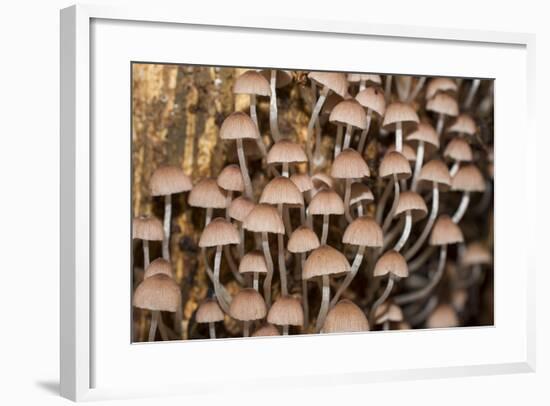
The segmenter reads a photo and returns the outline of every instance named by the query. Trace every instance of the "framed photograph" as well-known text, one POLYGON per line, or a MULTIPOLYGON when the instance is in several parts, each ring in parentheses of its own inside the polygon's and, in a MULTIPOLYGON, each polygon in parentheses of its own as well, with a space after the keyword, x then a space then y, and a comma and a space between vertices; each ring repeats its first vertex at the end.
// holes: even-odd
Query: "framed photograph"
POLYGON ((314 385, 534 371, 534 270, 530 227, 535 217, 533 162, 528 158, 536 147, 532 116, 534 109, 534 36, 527 34, 485 32, 332 21, 197 17, 182 9, 160 14, 152 8, 117 9, 75 5, 61 11, 61 394, 74 400, 271 388, 275 385, 314 385))

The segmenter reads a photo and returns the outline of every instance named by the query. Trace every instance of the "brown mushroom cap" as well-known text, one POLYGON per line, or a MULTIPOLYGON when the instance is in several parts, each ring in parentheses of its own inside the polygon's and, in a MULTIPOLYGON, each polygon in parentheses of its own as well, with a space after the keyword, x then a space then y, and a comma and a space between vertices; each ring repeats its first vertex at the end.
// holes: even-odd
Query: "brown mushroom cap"
POLYGON ((424 200, 418 193, 410 191, 405 191, 400 194, 395 212, 395 216, 400 216, 398 215, 404 214, 410 211, 414 220, 416 221, 424 218, 427 214, 428 210, 426 204, 424 200))
MULTIPOLYGON (((410 162, 415 162, 417 157, 416 155, 416 151, 409 145, 404 143, 402 146, 402 150, 401 154, 410 162)), ((388 148, 386 152, 387 153, 394 151, 395 151, 395 144, 391 144, 388 148)))
POLYGON ((244 189, 244 182, 241 171, 239 166, 234 164, 230 164, 223 168, 217 178, 217 184, 223 189, 229 191, 233 191, 242 192, 244 189))
POLYGON ((297 186, 298 190, 303 193, 308 191, 312 189, 313 187, 313 183, 310 176, 308 174, 296 173, 290 176, 290 180, 297 186))
POLYGON ((181 294, 178 284, 170 277, 163 274, 158 274, 143 280, 137 287, 134 293, 133 300, 133 306, 154 311, 164 311, 175 312, 181 304, 181 294))
POLYGON ((347 99, 349 100, 344 100, 337 104, 332 110, 329 117, 329 121, 332 122, 345 125, 350 125, 362 129, 366 128, 367 117, 364 109, 358 102, 353 99, 347 99))
POLYGON ((473 242, 468 245, 461 260, 462 264, 466 266, 476 265, 489 264, 492 262, 492 257, 490 252, 482 243, 478 242, 473 242))
POLYGON ((449 158, 455 161, 468 162, 473 161, 473 154, 470 146, 466 140, 459 138, 453 138, 446 147, 443 154, 445 158, 449 158))
POLYGON ((268 270, 264 255, 260 250, 255 250, 245 254, 240 261, 238 269, 239 273, 267 273, 268 270))
POLYGON ((321 332, 324 333, 344 333, 368 331, 369 329, 369 323, 363 311, 356 305, 352 302, 346 299, 343 299, 336 304, 328 313, 323 325, 321 332))
MULTIPOLYGON (((276 69, 276 88, 280 88, 285 87, 292 82, 292 75, 290 71, 281 69, 276 69)), ((259 72, 268 82, 271 80, 271 69, 264 69, 259 72)))
POLYGON ((272 324, 279 325, 285 325, 302 326, 304 322, 304 318, 303 309, 300 300, 293 297, 281 296, 274 302, 267 315, 267 321, 272 324))
POLYGON ((214 218, 205 228, 202 233, 199 242, 199 247, 211 247, 232 244, 238 244, 240 241, 240 236, 235 226, 229 221, 224 218, 214 218))
POLYGON ((249 139, 256 139, 260 137, 258 129, 252 119, 246 114, 242 112, 234 112, 225 119, 221 126, 219 135, 221 139, 226 140, 249 139))
POLYGON ((374 196, 369 188, 361 182, 356 182, 351 185, 350 205, 353 205, 362 201, 370 202, 374 201, 374 196))
POLYGON ((401 308, 397 305, 390 301, 386 301, 375 310, 375 316, 374 314, 376 324, 383 324, 387 321, 392 322, 399 322, 403 321, 403 314, 401 308))
POLYGON ((374 276, 383 276, 387 274, 392 274, 399 277, 407 277, 409 273, 407 263, 405 259, 401 254, 394 250, 389 250, 381 256, 378 260, 375 265, 374 272, 374 276))
POLYGON ((251 336, 253 337, 272 336, 279 336, 280 334, 279 330, 274 325, 267 323, 266 323, 255 331, 251 336))
POLYGON ((246 217, 255 206, 255 204, 249 199, 243 196, 239 196, 239 197, 233 200, 228 208, 228 213, 231 218, 238 221, 243 222, 246 217))
POLYGON ((296 253, 303 253, 308 252, 319 247, 320 246, 320 242, 316 234, 309 227, 305 226, 301 226, 292 232, 292 233, 288 241, 287 248, 289 252, 296 253))
POLYGON ((458 317, 455 310, 450 305, 446 304, 440 304, 434 311, 427 320, 426 325, 427 328, 443 328, 456 327, 460 325, 458 317))
POLYGON ((342 239, 343 243, 362 246, 373 247, 383 247, 383 232, 381 228, 374 219, 366 216, 362 216, 357 218, 347 226, 342 239))
POLYGON ((267 313, 267 309, 266 304, 263 298, 256 290, 249 288, 245 288, 240 291, 233 298, 230 305, 229 312, 232 317, 238 320, 245 321, 251 321, 261 319, 265 317, 267 313))
POLYGON ((260 203, 273 204, 275 205, 280 204, 285 204, 303 206, 304 202, 303 195, 293 182, 288 177, 280 176, 271 180, 263 189, 260 199, 260 203))
POLYGON ((430 239, 430 245, 443 245, 459 243, 464 241, 463 235, 461 230, 459 226, 453 222, 451 218, 447 215, 440 215, 436 221, 431 232, 430 239))
POLYGON ((304 265, 303 274, 303 279, 310 279, 317 276, 346 273, 350 271, 350 266, 345 256, 337 250, 327 245, 323 245, 312 251, 306 260, 304 265))
POLYGON ((453 123, 448 127, 447 132, 450 133, 457 133, 461 134, 474 135, 477 131, 477 127, 475 122, 472 117, 464 113, 459 115, 453 123))
POLYGON ((451 185, 451 179, 449 171, 446 165, 442 161, 434 159, 426 163, 422 168, 419 175, 419 180, 429 182, 434 182, 440 184, 447 185, 451 185))
POLYGON ((382 126, 387 129, 391 130, 395 129, 397 123, 400 122, 402 123, 404 127, 410 127, 415 128, 419 122, 418 116, 414 109, 409 105, 404 103, 398 102, 394 102, 389 105, 386 109, 382 126))
POLYGON ((141 217, 137 218, 134 218, 132 222, 132 239, 138 239, 154 241, 162 241, 164 237, 164 233, 163 226, 160 220, 155 217, 141 217))
POLYGON ((191 206, 205 208, 216 208, 221 209, 226 207, 227 202, 225 193, 218 185, 215 179, 209 178, 205 178, 195 185, 191 191, 188 198, 188 202, 191 206))
POLYGON ((348 96, 348 83, 346 77, 343 73, 333 72, 310 72, 307 77, 315 81, 320 84, 327 87, 334 92, 343 97, 348 96))
POLYGON ((471 164, 471 165, 462 166, 459 169, 453 178, 452 177, 451 188, 453 190, 459 191, 478 192, 483 192, 486 186, 484 181, 483 176, 479 170, 475 165, 471 164))
POLYGON ((422 141, 426 144, 430 145, 438 149, 440 144, 439 137, 436 131, 430 124, 426 123, 419 123, 418 128, 414 131, 407 135, 405 138, 408 142, 418 142, 422 141))
POLYGON ((243 228, 252 232, 263 232, 280 234, 284 234, 284 225, 281 217, 276 208, 266 204, 257 204, 250 212, 243 222, 243 228))
POLYGON ((264 96, 271 96, 270 84, 268 80, 262 75, 258 72, 253 70, 249 70, 237 77, 234 83, 233 90, 234 94, 246 94, 264 96))
POLYGON ((267 155, 267 164, 286 163, 296 163, 307 162, 307 156, 304 150, 301 145, 294 142, 288 139, 281 139, 272 145, 267 155))
POLYGON ((430 99, 434 96, 439 92, 457 92, 457 85, 455 81, 449 78, 440 77, 442 78, 435 78, 430 80, 426 88, 426 99, 430 99))
POLYGON ((366 84, 382 85, 382 81, 380 75, 376 74, 354 73, 349 73, 348 72, 347 77, 348 82, 355 83, 359 82, 362 80, 364 80, 366 84))
POLYGON ((332 165, 331 170, 331 175, 333 178, 346 179, 350 179, 361 178, 370 176, 370 171, 367 164, 359 152, 352 149, 345 149, 337 156, 332 165))
POLYGON ((406 179, 410 177, 412 173, 410 164, 406 157, 403 154, 396 151, 389 151, 383 158, 379 168, 379 175, 382 177, 390 177, 396 175, 398 179, 406 179))
POLYGON ((444 93, 437 93, 434 97, 429 99, 426 105, 426 110, 431 111, 449 116, 457 116, 459 112, 458 104, 456 100, 448 94, 444 93))
POLYGON ((366 108, 371 110, 380 116, 384 116, 386 109, 386 104, 385 100, 384 93, 380 88, 376 87, 368 87, 358 93, 355 98, 359 104, 366 108))
POLYGON ((191 179, 180 168, 173 166, 161 166, 155 170, 151 177, 150 182, 151 195, 154 196, 168 195, 188 191, 193 187, 191 179))
POLYGON ((307 209, 309 214, 314 215, 340 215, 344 214, 345 209, 343 200, 336 192, 330 189, 322 189, 313 197, 307 209))
POLYGON ((170 277, 173 277, 171 264, 166 259, 162 258, 157 258, 153 260, 145 270, 144 275, 144 279, 145 279, 158 274, 163 274, 170 277))
POLYGON ((218 303, 216 299, 207 299, 201 303, 198 308, 195 317, 197 323, 212 323, 222 321, 224 320, 224 314, 218 303))
POLYGON ((327 115, 329 115, 334 107, 343 100, 343 97, 335 93, 330 93, 327 97, 323 106, 321 113, 327 115))
POLYGON ((321 172, 314 174, 311 178, 314 189, 320 189, 324 187, 329 188, 333 188, 334 186, 334 181, 332 177, 327 174, 321 172))

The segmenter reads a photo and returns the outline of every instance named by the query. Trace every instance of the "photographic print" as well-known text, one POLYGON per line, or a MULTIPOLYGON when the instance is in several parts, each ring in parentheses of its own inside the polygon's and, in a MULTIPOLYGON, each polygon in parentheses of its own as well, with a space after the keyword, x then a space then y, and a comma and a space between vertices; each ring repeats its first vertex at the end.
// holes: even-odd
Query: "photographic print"
POLYGON ((493 267, 493 79, 412 76, 404 74, 310 71, 279 68, 206 66, 136 62, 132 63, 132 203, 132 269, 128 270, 132 283, 132 342, 344 333, 485 326, 493 325, 494 272, 493 267))

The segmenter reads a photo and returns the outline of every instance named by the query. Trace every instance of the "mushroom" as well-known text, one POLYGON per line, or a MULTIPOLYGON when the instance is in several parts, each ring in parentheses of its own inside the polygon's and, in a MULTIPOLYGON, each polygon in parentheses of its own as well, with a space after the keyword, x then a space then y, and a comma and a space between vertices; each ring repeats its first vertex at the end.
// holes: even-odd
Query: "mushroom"
POLYGON ((349 203, 350 207, 357 206, 357 217, 361 217, 364 213, 364 209, 363 204, 367 204, 374 201, 374 196, 369 188, 365 184, 358 182, 354 182, 351 186, 350 202, 349 203))
POLYGON ((471 106, 477 91, 480 85, 481 81, 480 79, 473 79, 467 95, 464 101, 463 105, 466 110, 470 109, 471 106))
POLYGON ((350 224, 353 220, 350 211, 351 183, 355 179, 362 179, 370 176, 370 171, 366 162, 358 152, 352 149, 345 149, 334 161, 331 170, 331 177, 338 179, 345 179, 345 189, 344 206, 346 219, 350 224))
POLYGON ((223 246, 229 244, 238 244, 240 240, 239 233, 233 224, 227 220, 220 217, 212 220, 204 229, 199 240, 199 247, 203 248, 212 247, 216 247, 216 251, 214 259, 214 290, 222 308, 227 313, 229 310, 229 304, 223 294, 220 281, 220 271, 223 246))
POLYGON ((235 140, 237 148, 237 152, 240 166, 244 182, 246 196, 251 199, 253 198, 253 193, 243 145, 243 140, 248 139, 259 140, 260 137, 258 128, 250 117, 244 113, 240 112, 235 112, 228 116, 224 121, 220 129, 220 138, 224 140, 235 140))
POLYGON ((423 198, 418 193, 410 191, 401 192, 395 211, 395 216, 405 215, 405 222, 402 233, 400 238, 394 247, 393 250, 400 252, 410 236, 413 221, 418 221, 426 216, 428 210, 423 198))
POLYGON ((330 304, 331 307, 337 303, 341 295, 351 283, 357 273, 362 262, 366 247, 382 247, 384 238, 382 230, 375 220, 367 216, 363 216, 356 219, 348 225, 343 235, 342 242, 344 243, 358 246, 355 257, 349 272, 335 294, 330 304))
POLYGON ((473 118, 469 115, 465 113, 461 113, 455 120, 447 129, 447 133, 452 134, 457 134, 460 136, 468 135, 466 136, 474 136, 477 132, 477 126, 473 118))
POLYGON ((469 165, 460 168, 456 174, 452 179, 451 184, 451 190, 463 192, 462 198, 458 208, 452 217, 453 222, 459 223, 466 211, 469 204, 471 192, 484 192, 486 185, 482 175, 478 168, 474 165, 469 165))
POLYGON ((200 304, 197 310, 195 318, 198 323, 208 323, 209 327, 209 333, 210 339, 215 339, 216 337, 215 323, 224 320, 224 314, 219 305, 216 299, 207 299, 200 304))
POLYGON ((456 82, 449 78, 441 77, 439 78, 435 78, 430 80, 426 88, 426 92, 425 96, 427 100, 433 98, 436 94, 441 92, 445 93, 456 94, 458 88, 456 82))
POLYGON ((391 301, 387 301, 376 309, 374 316, 376 325, 382 325, 382 330, 389 330, 391 323, 399 323, 403 321, 403 314, 401 308, 392 302, 391 301))
POLYGON ((330 215, 342 215, 345 211, 344 203, 339 195, 334 191, 330 189, 323 189, 314 195, 307 209, 307 216, 319 215, 323 215, 323 225, 321 239, 321 243, 322 245, 326 244, 328 237, 329 219, 330 215))
POLYGON ((255 289, 245 288, 236 295, 231 302, 229 313, 233 318, 238 320, 243 321, 243 337, 249 337, 249 325, 250 321, 260 320, 266 316, 267 311, 266 304, 263 298, 255 289))
POLYGON ((458 105, 455 99, 449 95, 445 93, 440 92, 428 100, 426 104, 426 110, 434 112, 438 114, 438 118, 436 126, 436 131, 439 137, 442 134, 444 126, 446 116, 452 117, 456 117, 458 114, 458 105))
POLYGON ((472 273, 470 278, 468 282, 464 287, 468 287, 473 284, 478 282, 481 280, 482 270, 482 266, 491 264, 492 260, 492 256, 490 252, 482 243, 478 242, 473 242, 468 245, 461 259, 461 265, 467 267, 471 267, 472 273))
MULTIPOLYGON (((300 192, 305 195, 305 194, 313 189, 313 183, 311 177, 307 174, 296 173, 290 176, 290 180, 294 183, 300 192)), ((301 224, 306 224, 305 206, 300 206, 300 218, 301 224)))
POLYGON ((431 329, 438 328, 445 328, 456 327, 460 325, 460 323, 456 312, 451 305, 447 304, 440 304, 435 310, 428 319, 426 323, 426 327, 431 329))
POLYGON ((264 255, 260 250, 256 250, 248 253, 243 256, 240 262, 239 267, 239 273, 243 274, 252 273, 254 274, 252 288, 259 292, 259 274, 267 274, 268 270, 264 255))
POLYGON ((361 134, 357 150, 362 156, 365 152, 366 142, 372 119, 373 113, 378 117, 383 117, 386 109, 386 104, 383 92, 377 87, 370 87, 360 91, 355 98, 359 104, 366 108, 366 125, 361 134))
POLYGON ((172 194, 190 191, 193 187, 191 179, 179 168, 174 166, 160 166, 152 175, 149 183, 151 192, 151 196, 164 196, 165 209, 164 210, 164 237, 162 243, 162 254, 165 259, 170 259, 170 252, 169 248, 170 242, 172 202, 172 194))
POLYGON ((281 138, 278 125, 278 117, 277 100, 276 89, 284 87, 292 82, 292 76, 290 72, 286 70, 266 69, 259 72, 270 82, 270 116, 269 114, 270 130, 271 134, 274 141, 279 141, 281 138))
POLYGON ((134 218, 132 222, 132 238, 142 240, 144 258, 144 270, 149 266, 150 262, 149 241, 163 241, 164 237, 164 233, 162 223, 155 217, 141 217, 137 218, 134 218))
POLYGON ((157 258, 153 260, 145 270, 144 275, 144 279, 153 276, 157 274, 163 274, 172 278, 173 278, 172 268, 170 264, 166 259, 162 258, 157 258))
POLYGON ((244 229, 242 225, 243 222, 246 217, 254 207, 255 205, 252 201, 242 195, 232 201, 230 205, 227 209, 228 214, 231 219, 235 220, 240 236, 240 241, 238 245, 239 254, 239 258, 244 257, 245 239, 244 229))
MULTIPOLYGON (((367 116, 362 106, 355 99, 347 99, 349 100, 344 100, 337 104, 332 110, 329 117, 330 122, 346 126, 346 129, 344 137, 343 145, 341 146, 337 144, 335 146, 335 158, 339 155, 341 149, 349 149, 354 126, 355 127, 362 130, 366 129, 367 121, 367 116)), ((315 160, 317 163, 320 152, 320 146, 316 146, 315 153, 315 160)))
POLYGON ((386 130, 391 131, 395 130, 395 144, 397 152, 402 152, 403 144, 403 130, 410 128, 415 129, 419 121, 418 115, 410 105, 400 102, 394 102, 387 107, 386 109, 382 126, 386 130))
POLYGON ((320 190, 325 189, 333 189, 335 184, 334 180, 331 176, 327 174, 322 172, 318 172, 311 176, 311 180, 313 185, 313 189, 310 193, 312 197, 317 194, 320 190))
POLYGON ((284 234, 284 224, 277 210, 272 206, 265 204, 257 204, 250 212, 244 220, 243 225, 244 228, 252 232, 261 233, 262 241, 262 247, 267 266, 267 272, 263 287, 264 289, 264 297, 268 307, 271 306, 271 285, 273 274, 273 262, 269 246, 268 233, 284 234))
POLYGON ((380 75, 375 74, 353 73, 347 73, 347 79, 349 83, 359 83, 359 92, 365 90, 366 86, 369 85, 376 86, 380 87, 382 84, 382 80, 380 75))
POLYGON ((350 273, 350 266, 345 256, 337 250, 327 245, 322 245, 314 250, 313 250, 304 263, 303 274, 303 278, 307 280, 320 276, 322 277, 322 300, 316 324, 315 331, 319 332, 323 324, 329 308, 330 292, 330 286, 329 279, 330 275, 350 273))
POLYGON ((444 157, 454 161, 453 165, 450 170, 451 177, 455 176, 460 167, 461 162, 471 162, 473 159, 473 154, 470 146, 466 140, 459 138, 453 138, 446 147, 443 153, 444 157))
POLYGON ((274 303, 268 312, 267 319, 268 323, 282 326, 284 336, 289 334, 289 326, 302 326, 304 323, 304 314, 300 300, 293 297, 285 296, 280 296, 274 303))
POLYGON ((359 307, 349 300, 343 299, 336 304, 328 313, 320 333, 345 333, 369 331, 369 323, 364 313, 359 307))
POLYGON ((255 331, 251 336, 254 337, 278 336, 280 335, 280 333, 278 329, 274 325, 267 323, 266 323, 255 331))
POLYGON ((434 149, 439 149, 439 137, 436 131, 430 124, 424 123, 420 123, 417 129, 408 135, 405 139, 409 142, 414 142, 417 144, 416 151, 416 156, 415 163, 411 185, 411 191, 417 191, 418 178, 422 167, 424 163, 425 151, 426 145, 434 149))
POLYGON ((267 164, 282 164, 282 176, 289 178, 289 164, 293 164, 305 162, 307 161, 307 157, 301 145, 295 143, 288 139, 282 139, 273 144, 267 155, 267 164))

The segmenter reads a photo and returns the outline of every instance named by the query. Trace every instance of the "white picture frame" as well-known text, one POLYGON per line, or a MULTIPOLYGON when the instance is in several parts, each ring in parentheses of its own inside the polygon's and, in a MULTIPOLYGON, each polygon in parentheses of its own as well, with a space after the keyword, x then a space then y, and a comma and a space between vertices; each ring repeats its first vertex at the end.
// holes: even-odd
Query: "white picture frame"
MULTIPOLYGON (((195 16, 184 9, 158 10, 154 7, 113 8, 102 6, 77 5, 61 10, 61 344, 61 395, 73 400, 141 396, 172 393, 181 394, 210 390, 205 376, 197 376, 195 380, 158 384, 130 386, 113 379, 113 384, 104 384, 97 371, 107 370, 106 357, 116 355, 117 347, 107 348, 95 334, 103 322, 101 307, 94 302, 94 295, 102 281, 93 275, 105 257, 95 257, 97 230, 101 230, 96 197, 105 183, 97 183, 103 176, 94 165, 103 145, 95 142, 91 134, 102 127, 93 121, 93 114, 103 114, 93 104, 104 94, 93 87, 104 78, 93 70, 107 34, 116 44, 114 27, 119 24, 131 29, 173 29, 180 27, 219 32, 239 29, 239 35, 248 38, 258 33, 310 40, 309 36, 333 38, 337 41, 363 40, 388 41, 398 48, 400 40, 412 44, 428 44, 437 43, 437 47, 484 48, 487 52, 514 49, 509 69, 517 69, 525 74, 517 88, 495 88, 495 109, 502 109, 496 119, 496 131, 504 133, 521 128, 525 137, 525 147, 517 151, 520 170, 512 171, 506 158, 511 145, 506 141, 496 147, 496 194, 506 181, 521 182, 527 187, 535 187, 535 180, 525 175, 532 164, 527 157, 536 147, 534 124, 534 34, 493 32, 381 24, 273 18, 238 18, 215 15, 195 16), (508 90, 523 97, 509 128, 505 126, 512 117, 502 113, 509 107, 506 100, 498 99, 508 90)), ((405 339, 417 342, 436 340, 444 346, 459 338, 467 343, 484 343, 494 339, 510 340, 495 345, 495 352, 482 359, 474 351, 468 358, 457 349, 456 357, 421 363, 412 356, 407 362, 388 363, 388 368, 371 369, 361 366, 353 368, 343 362, 335 366, 337 372, 330 373, 314 364, 307 368, 298 368, 287 376, 276 369, 271 375, 259 375, 254 382, 244 382, 242 386, 269 387, 283 383, 289 385, 359 383, 377 380, 410 379, 533 371, 535 367, 535 271, 529 227, 536 221, 535 201, 524 193, 501 205, 524 204, 526 222, 510 224, 512 231, 528 235, 519 252, 522 258, 507 258, 507 245, 512 243, 497 220, 500 207, 496 207, 496 238, 502 246, 495 251, 495 270, 505 275, 495 283, 497 318, 493 328, 447 330, 438 332, 419 331, 396 335, 371 334, 372 345, 395 346, 405 339), (519 264, 522 273, 516 283, 523 288, 513 299, 518 302, 509 312, 503 299, 511 287, 505 268, 519 264)), ((224 346, 230 346, 236 354, 249 348, 256 353, 269 345, 275 355, 298 348, 307 357, 307 351, 319 350, 323 346, 334 347, 344 342, 352 348, 361 345, 364 335, 354 334, 346 336, 304 337, 293 337, 282 340, 266 339, 187 343, 182 345, 193 345, 194 363, 208 350, 224 357, 224 346)), ((170 353, 181 352, 176 343, 138 345, 128 342, 128 357, 158 358, 169 357, 170 353)), ((464 75, 465 67, 447 68, 443 65, 431 67, 442 75, 464 75)), ((147 58, 148 46, 145 42, 139 56, 145 55, 144 60, 159 61, 161 50, 147 58)), ((251 66, 253 62, 236 52, 233 56, 236 65, 251 66)), ((129 162, 122 161, 122 178, 129 175, 129 162)), ((112 372, 118 374, 130 366, 121 361, 129 358, 116 359, 122 369, 112 372)), ((479 68, 482 74, 492 71, 479 60, 479 68)), ((415 74, 414 69, 423 69, 420 62, 405 72, 415 74)), ((214 54, 209 60, 213 65, 218 62, 214 54)), ((221 391, 233 383, 218 386, 221 391)), ((127 307, 112 315, 122 312, 130 313, 127 307)), ((360 60, 353 66, 360 68, 360 60)))

